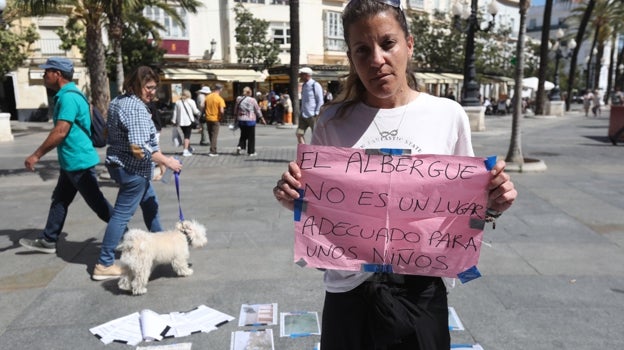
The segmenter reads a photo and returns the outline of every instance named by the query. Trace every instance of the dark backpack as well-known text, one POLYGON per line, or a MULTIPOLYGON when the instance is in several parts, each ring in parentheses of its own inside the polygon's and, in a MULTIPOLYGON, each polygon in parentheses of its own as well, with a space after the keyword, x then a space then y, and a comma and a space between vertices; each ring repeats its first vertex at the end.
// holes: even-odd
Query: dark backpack
POLYGON ((91 133, 90 137, 94 146, 99 148, 107 146, 107 131, 106 122, 103 116, 99 110, 95 106, 91 105, 91 133))
MULTIPOLYGON (((86 132, 86 130, 83 126, 76 123, 90 138, 94 147, 101 148, 107 146, 107 131, 106 122, 103 116, 99 110, 93 105, 89 104, 90 110, 91 120, 91 124, 90 133, 86 132)), ((72 92, 80 95, 88 102, 86 96, 80 92, 75 90, 68 90, 68 92, 72 92)))

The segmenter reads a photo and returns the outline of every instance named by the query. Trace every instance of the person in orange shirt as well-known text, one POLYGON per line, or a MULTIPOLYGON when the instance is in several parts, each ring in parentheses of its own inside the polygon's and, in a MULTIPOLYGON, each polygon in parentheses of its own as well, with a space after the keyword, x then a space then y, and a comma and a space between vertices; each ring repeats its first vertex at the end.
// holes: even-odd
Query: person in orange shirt
POLYGON ((226 105, 224 99, 220 96, 224 85, 216 83, 211 93, 206 96, 205 105, 205 113, 210 145, 210 151, 209 156, 213 157, 218 156, 217 149, 217 141, 219 130, 220 121, 224 113, 226 105))

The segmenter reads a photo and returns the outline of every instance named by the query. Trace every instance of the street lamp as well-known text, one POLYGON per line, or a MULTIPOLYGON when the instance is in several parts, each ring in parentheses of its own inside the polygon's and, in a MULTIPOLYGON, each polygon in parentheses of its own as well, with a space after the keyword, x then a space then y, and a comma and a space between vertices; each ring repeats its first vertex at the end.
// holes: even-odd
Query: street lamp
POLYGON ((211 61, 216 50, 217 41, 213 38, 210 42, 210 50, 206 50, 204 54, 204 59, 208 60, 211 61))
POLYGON ((577 44, 575 40, 571 39, 567 44, 567 50, 564 54, 562 47, 562 39, 565 33, 560 27, 556 33, 556 39, 555 43, 552 48, 555 52, 555 59, 554 86, 549 95, 549 99, 552 101, 560 101, 561 99, 559 83, 559 62, 561 58, 565 59, 570 58, 577 44))
POLYGON ((461 5, 456 1, 452 9, 454 17, 454 25, 456 29, 466 34, 466 45, 464 65, 464 83, 461 102, 462 106, 480 106, 479 91, 479 85, 476 80, 475 55, 475 47, 474 38, 477 31, 487 32, 492 29, 495 23, 495 17, 498 12, 496 0, 492 0, 488 6, 487 11, 492 17, 486 28, 481 28, 479 19, 477 13, 478 0, 472 0, 469 8, 465 2, 461 5))

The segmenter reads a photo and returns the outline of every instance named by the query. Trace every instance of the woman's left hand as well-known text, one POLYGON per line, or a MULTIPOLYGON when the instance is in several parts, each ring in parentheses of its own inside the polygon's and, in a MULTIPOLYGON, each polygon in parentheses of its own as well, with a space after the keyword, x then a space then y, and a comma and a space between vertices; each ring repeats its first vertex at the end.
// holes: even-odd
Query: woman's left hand
POLYGON ((509 208, 517 197, 517 192, 514 185, 509 176, 504 170, 506 163, 500 159, 492 169, 491 172, 493 176, 489 185, 488 208, 501 213, 509 208))

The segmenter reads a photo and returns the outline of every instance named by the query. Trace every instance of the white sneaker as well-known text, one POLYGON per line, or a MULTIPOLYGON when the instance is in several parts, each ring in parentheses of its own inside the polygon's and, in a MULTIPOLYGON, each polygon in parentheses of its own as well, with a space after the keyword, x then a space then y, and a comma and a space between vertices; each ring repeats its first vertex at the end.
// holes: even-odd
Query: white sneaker
POLYGON ((240 155, 241 153, 241 147, 237 147, 236 151, 236 155, 240 155))
POLYGON ((248 154, 249 157, 256 157, 257 155, 257 153, 253 152, 255 153, 248 154))
POLYGON ((185 149, 182 154, 185 158, 186 157, 192 156, 192 153, 188 150, 185 149))

